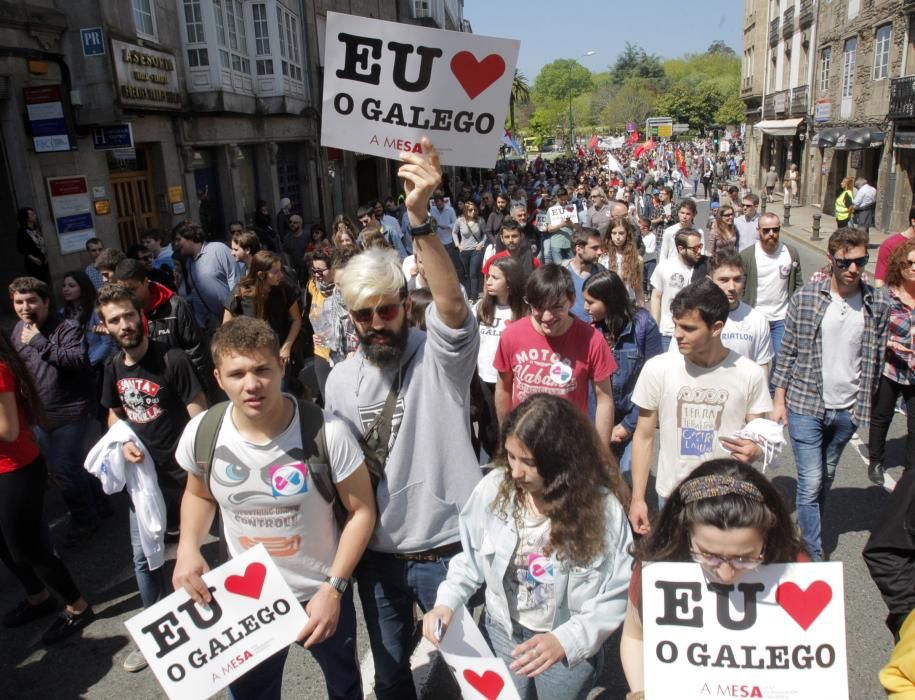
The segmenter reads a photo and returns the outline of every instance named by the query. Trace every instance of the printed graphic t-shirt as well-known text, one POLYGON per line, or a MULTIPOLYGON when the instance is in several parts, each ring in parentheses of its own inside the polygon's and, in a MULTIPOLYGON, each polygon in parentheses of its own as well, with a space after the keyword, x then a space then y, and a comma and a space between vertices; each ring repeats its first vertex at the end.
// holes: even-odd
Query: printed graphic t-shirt
MULTIPOLYGON (((282 433, 266 444, 259 444, 246 440, 238 431, 231 417, 231 409, 226 412, 218 437, 208 484, 222 514, 225 541, 230 555, 235 557, 258 544, 263 544, 300 602, 310 599, 324 582, 336 552, 339 534, 331 506, 316 489, 308 465, 303 459, 297 404, 292 420, 282 433)), ((324 411, 325 439, 334 482, 339 483, 351 475, 363 461, 363 455, 355 439, 343 421, 324 411)), ((192 419, 181 437, 176 453, 178 464, 189 473, 202 478, 203 472, 194 461, 194 440, 205 411, 192 419)))
MULTIPOLYGON (((492 384, 498 380, 498 374, 493 366, 493 361, 498 348, 499 340, 504 330, 511 323, 512 311, 510 305, 500 305, 496 304, 494 310, 493 325, 485 325, 481 322, 479 323, 480 343, 478 358, 478 373, 482 381, 492 384)), ((475 315, 479 307, 479 303, 474 309, 475 315)))
POLYGON ((509 325, 502 333, 494 362, 497 372, 512 372, 512 408, 529 396, 540 393, 547 393, 569 399, 587 416, 588 382, 598 383, 610 377, 617 367, 609 346, 598 331, 589 324, 573 318, 573 324, 562 336, 546 337, 535 329, 531 318, 527 317, 509 325))
POLYGON ((719 439, 731 436, 745 425, 747 415, 767 413, 773 409, 764 372, 756 363, 730 350, 724 360, 713 367, 701 367, 689 361, 680 353, 664 353, 650 359, 643 368, 633 392, 632 401, 642 409, 658 412, 660 446, 656 486, 657 493, 666 498, 682 480, 704 461, 714 458, 730 457, 730 453, 719 443, 719 439))
POLYGON ((550 522, 548 517, 535 515, 525 512, 519 531, 519 541, 505 574, 505 585, 511 618, 528 629, 538 632, 551 632, 555 613, 554 572, 551 558, 545 552, 550 536, 550 522))
POLYGON ((124 351, 119 352, 106 363, 101 400, 102 405, 110 409, 123 409, 131 427, 153 458, 158 475, 179 484, 184 481, 184 472, 174 463, 174 450, 189 418, 186 406, 202 391, 197 375, 186 354, 180 349, 167 347, 158 341, 150 340, 148 350, 138 364, 126 366, 124 351))

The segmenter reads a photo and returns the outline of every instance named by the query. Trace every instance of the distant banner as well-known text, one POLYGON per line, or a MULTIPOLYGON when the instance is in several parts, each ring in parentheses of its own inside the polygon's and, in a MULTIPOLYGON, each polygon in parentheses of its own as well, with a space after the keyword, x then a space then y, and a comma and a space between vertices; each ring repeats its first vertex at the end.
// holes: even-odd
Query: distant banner
POLYGON ((443 164, 476 167, 492 167, 497 159, 520 43, 515 40, 486 37, 470 33, 447 31, 328 12, 325 39, 324 85, 321 145, 396 159, 400 151, 420 152, 420 139, 426 135, 436 146, 443 164))

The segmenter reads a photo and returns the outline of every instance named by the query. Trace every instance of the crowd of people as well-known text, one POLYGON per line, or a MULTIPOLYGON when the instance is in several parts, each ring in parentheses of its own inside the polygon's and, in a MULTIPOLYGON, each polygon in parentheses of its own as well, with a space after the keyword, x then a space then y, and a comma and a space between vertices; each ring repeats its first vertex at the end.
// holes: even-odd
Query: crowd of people
MULTIPOLYGON (((443 179, 435 148, 424 139, 421 152, 400 155, 404 195, 374 202, 305 232, 302 217, 285 203, 274 224, 263 205, 256 230, 234 221, 222 241, 188 220, 166 235, 150 230, 126 252, 89 240, 90 266, 66 273, 55 310, 52 289, 37 273, 15 279, 8 288, 19 322, 0 348, 0 557, 21 584, 26 598, 1 621, 14 628, 62 610, 43 638, 50 645, 82 630, 96 615, 51 542, 43 514, 46 473, 60 489, 71 519, 64 548, 76 548, 114 514, 109 496, 128 487, 131 555, 144 608, 178 587, 203 604, 211 596, 201 577, 210 567, 201 550, 218 512, 229 557, 263 542, 310 617, 298 638, 320 664, 331 698, 362 698, 352 581, 356 581, 375 666, 374 691, 379 700, 416 698, 410 664, 419 607, 423 634, 437 644, 459 606, 486 606, 482 626, 495 653, 506 661, 522 698, 584 698, 598 681, 606 660, 605 641, 622 626, 621 661, 634 699, 643 692, 641 568, 655 561, 697 562, 714 581, 729 582, 763 563, 825 560, 821 529, 839 457, 858 426, 870 425, 870 481, 884 484, 886 436, 898 399, 905 401, 909 423, 906 469, 915 462, 912 315, 915 308, 915 224, 882 244, 874 286, 865 279, 868 234, 843 226, 830 237, 824 268, 805 278, 796 249, 782 240, 778 216, 758 213, 759 196, 743 184, 736 154, 715 155, 709 142, 637 156, 630 147, 617 153, 623 172, 609 172, 593 152, 558 161, 504 162, 476 182, 443 179), (771 425, 786 424, 797 466, 796 522, 762 470, 776 448, 771 425), (718 205, 700 228, 695 200, 681 194, 692 171, 718 205), (160 500, 152 504, 133 473, 158 486, 160 500), (174 564, 163 555, 167 536, 178 540, 174 564), (558 204, 564 215, 551 223, 548 211, 558 204)), ((905 592, 876 530, 869 549, 897 638, 915 603, 905 592)), ((230 687, 233 698, 279 698, 286 650, 248 672, 230 687)), ((898 493, 887 517, 907 513, 913 488, 898 493)), ((126 671, 141 671, 147 662, 135 647, 122 660, 126 671)))

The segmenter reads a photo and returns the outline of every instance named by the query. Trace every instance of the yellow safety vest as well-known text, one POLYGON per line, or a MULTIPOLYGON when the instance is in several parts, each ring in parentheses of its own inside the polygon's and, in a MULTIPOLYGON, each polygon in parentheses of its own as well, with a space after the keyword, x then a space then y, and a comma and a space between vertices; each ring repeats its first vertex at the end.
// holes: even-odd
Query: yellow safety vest
POLYGON ((845 204, 846 195, 852 196, 851 192, 847 190, 843 190, 835 200, 834 213, 835 220, 842 221, 846 220, 850 217, 848 208, 845 204))

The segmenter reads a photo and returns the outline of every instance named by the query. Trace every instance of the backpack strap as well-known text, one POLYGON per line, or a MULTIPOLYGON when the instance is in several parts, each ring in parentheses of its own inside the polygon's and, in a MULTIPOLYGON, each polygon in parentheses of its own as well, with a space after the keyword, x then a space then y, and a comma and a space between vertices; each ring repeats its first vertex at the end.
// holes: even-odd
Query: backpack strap
POLYGON ((214 405, 207 410, 198 426, 194 444, 194 460, 197 466, 202 470, 204 483, 210 493, 210 474, 215 452, 218 435, 226 412, 230 405, 230 401, 224 401, 214 405))
POLYGON ((297 400, 302 448, 304 457, 314 485, 319 494, 332 506, 333 513, 338 526, 342 530, 349 517, 349 513, 340 500, 333 477, 333 471, 327 451, 324 415, 322 409, 313 403, 297 400))

